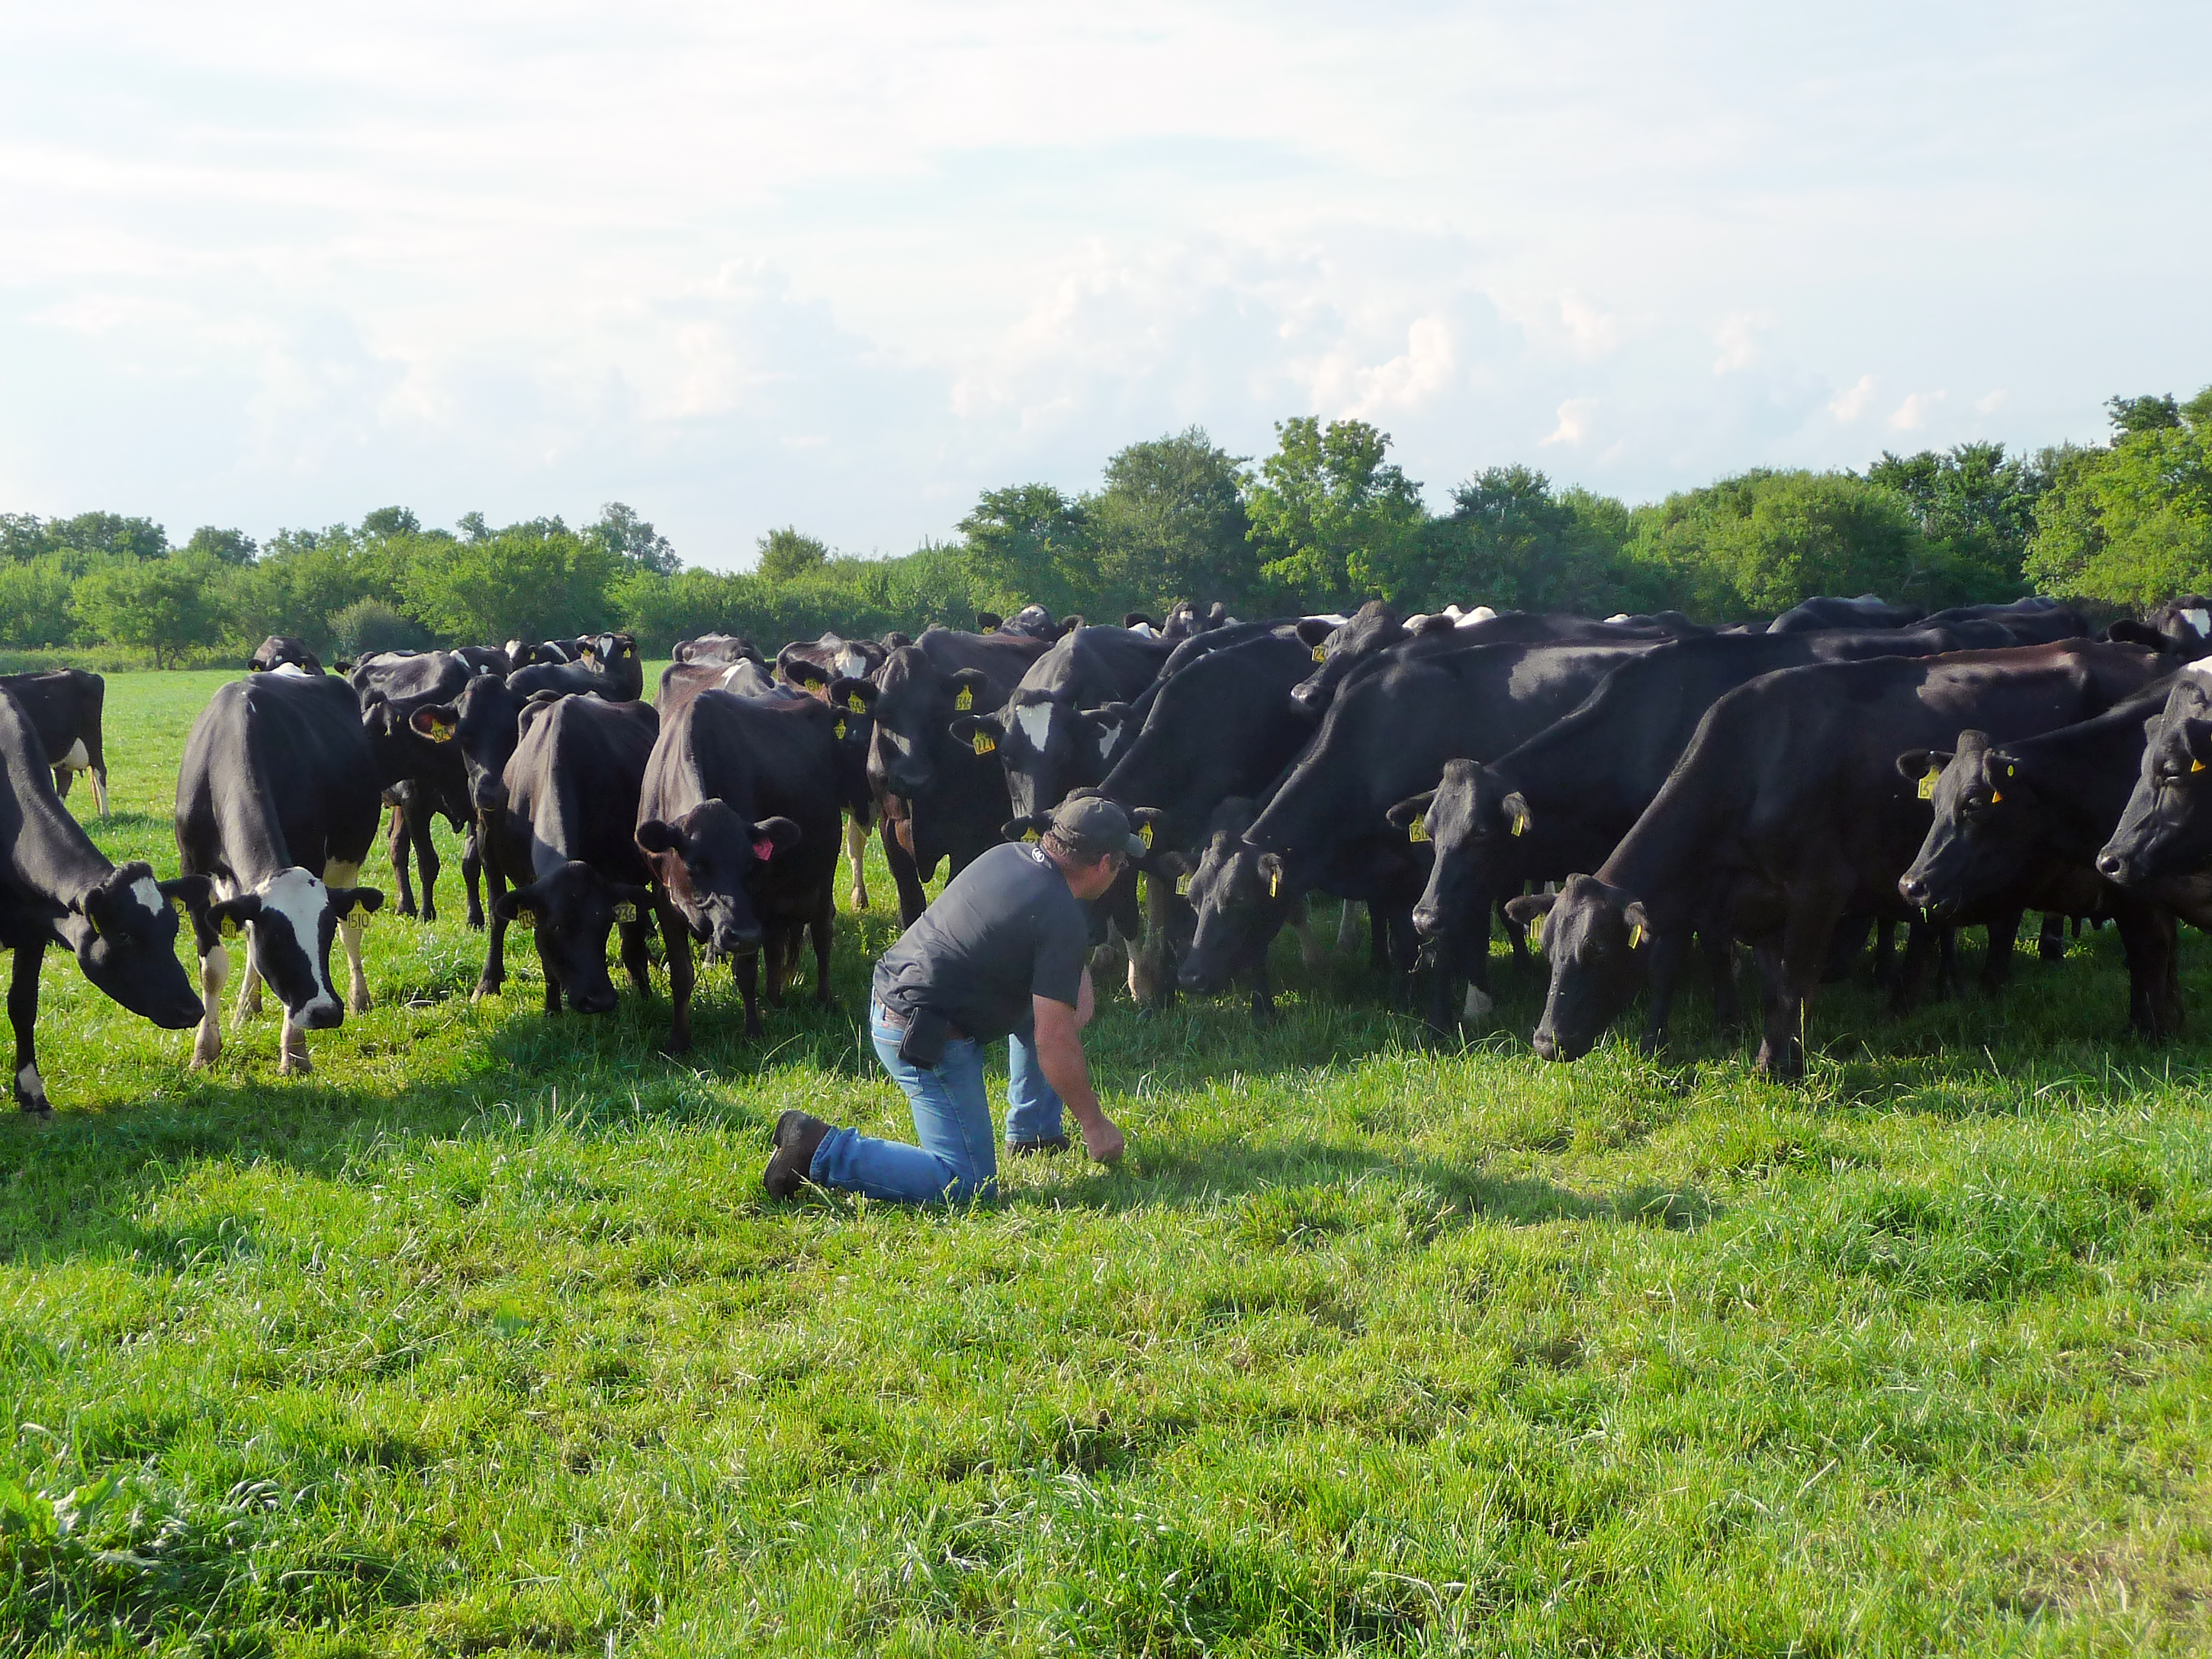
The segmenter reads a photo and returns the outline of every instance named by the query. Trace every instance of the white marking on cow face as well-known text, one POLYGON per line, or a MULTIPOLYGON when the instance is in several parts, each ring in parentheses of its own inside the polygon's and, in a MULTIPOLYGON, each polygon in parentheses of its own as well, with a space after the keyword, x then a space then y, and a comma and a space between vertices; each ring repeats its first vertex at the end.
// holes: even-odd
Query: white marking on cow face
POLYGON ((1053 709, 1051 703, 1040 702, 1024 705, 1013 710, 1013 720, 1033 751, 1041 755, 1044 752, 1052 720, 1053 709))
POLYGON ((2182 611, 2181 615, 2198 637, 2212 636, 2212 614, 2203 608, 2192 607, 2182 611))
POLYGON ((2212 660, 2199 659, 2185 665, 2182 672, 2212 679, 2212 660))
POLYGON ((1131 626, 1128 631, 1142 638, 1150 639, 1157 637, 1156 630, 1148 623, 1140 622, 1131 626))
POLYGON ((1098 741, 1099 752, 1102 763, 1110 759, 1114 746, 1118 738, 1120 729, 1118 724, 1105 724, 1102 728, 1098 741))
POLYGON ((279 676, 303 679, 311 678, 307 670, 298 664, 287 661, 270 672, 279 676))
MULTIPOLYGON (((293 945, 303 956, 314 994, 297 1011, 302 1017, 335 1007, 337 1002, 328 981, 320 927, 331 907, 327 885, 306 870, 295 866, 271 877, 257 892, 264 913, 282 917, 290 928, 293 945)), ((254 929, 254 949, 258 955, 264 947, 265 928, 254 929)), ((262 976, 275 982, 277 978, 263 964, 262 976)))
POLYGON ((1481 605, 1462 614, 1455 625, 1462 628, 1472 626, 1496 619, 1498 615, 1495 610, 1486 605, 1481 605))
POLYGON ((90 764, 89 754, 82 738, 75 740, 68 752, 55 763, 56 769, 81 770, 88 769, 90 764))
POLYGON ((135 880, 129 890, 131 896, 153 917, 156 918, 166 907, 167 902, 161 894, 158 885, 151 877, 141 877, 135 880))
POLYGON ((868 671, 867 658, 857 648, 848 645, 836 653, 834 661, 837 673, 853 678, 865 678, 868 671))
POLYGON ((1603 620, 1608 625, 1625 623, 1629 620, 1630 613, 1622 612, 1614 614, 1603 620))

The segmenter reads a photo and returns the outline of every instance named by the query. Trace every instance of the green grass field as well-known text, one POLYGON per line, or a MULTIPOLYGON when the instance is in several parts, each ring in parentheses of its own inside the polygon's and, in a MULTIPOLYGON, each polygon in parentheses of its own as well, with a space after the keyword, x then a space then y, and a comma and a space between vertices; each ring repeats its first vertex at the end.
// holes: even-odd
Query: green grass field
MULTIPOLYGON (((726 972, 702 981, 696 1050, 680 1065, 657 1054, 665 1000, 598 1020, 540 1015, 535 955, 516 937, 505 999, 471 1006, 482 940, 464 928, 454 846, 434 928, 380 915, 367 936, 374 1011, 310 1039, 315 1074, 280 1082, 273 1010, 198 1078, 183 1069, 190 1037, 136 1022, 50 955, 40 1038, 56 1119, 0 1132, 0 1653, 1413 1653, 1815 1655, 2178 1651, 2212 1645, 2212 1163, 2201 1043, 2155 1051, 2122 1037, 2124 981, 2109 932, 2048 966, 2023 953, 2014 990, 1885 1021, 1871 991, 1836 990, 1814 1009, 1808 1085, 1771 1087, 1706 1029, 1699 993, 1664 1064, 1614 1041, 1573 1067, 1533 1059, 1538 987, 1509 979, 1498 1033, 1442 1054, 1379 1002, 1359 955, 1310 972, 1283 949, 1284 1018, 1260 1033, 1235 1001, 1139 1020, 1116 993, 1091 1030, 1095 1071, 1132 1151, 1112 1173, 1067 1158, 1018 1165, 1000 1203, 954 1215, 759 1196, 769 1125, 790 1105, 904 1137, 906 1111, 856 1030, 869 962, 895 933, 880 870, 873 911, 842 920, 836 1016, 796 998, 745 1045, 726 972)), ((182 737, 220 674, 114 676, 106 708, 117 812, 94 838, 174 872, 169 815, 182 737)), ((2200 1031, 2212 1032, 2212 950, 2189 943, 2185 981, 2200 1031)))

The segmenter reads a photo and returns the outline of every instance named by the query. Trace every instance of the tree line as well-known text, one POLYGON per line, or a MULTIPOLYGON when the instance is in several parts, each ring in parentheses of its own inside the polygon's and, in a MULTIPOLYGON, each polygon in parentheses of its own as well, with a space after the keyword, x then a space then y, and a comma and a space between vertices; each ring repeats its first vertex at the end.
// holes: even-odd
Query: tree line
POLYGON ((1474 472, 1437 513, 1389 456, 1390 436, 1361 420, 1280 422, 1274 452, 1257 462, 1225 453, 1200 428, 1129 445, 1109 459, 1097 489, 1074 495, 1035 483, 985 491, 951 538, 891 559, 843 556, 793 526, 762 538, 757 569, 734 574, 684 566, 653 526, 619 502, 580 528, 551 516, 495 527, 473 513, 449 529, 426 528, 402 507, 371 512, 360 524, 283 531, 263 546, 238 531, 202 526, 179 546, 151 520, 97 512, 56 520, 0 514, 0 645, 16 649, 102 645, 149 655, 157 665, 240 655, 270 632, 296 635, 331 658, 430 643, 550 638, 611 624, 632 629, 650 653, 704 631, 743 633, 767 645, 833 629, 860 634, 971 622, 975 611, 1035 603, 1104 620, 1183 599, 1222 600, 1245 614, 1348 608, 1378 597, 1409 612, 1455 602, 1595 614, 1676 609, 1712 623, 1771 615, 1813 593, 1877 592, 1935 608, 2039 592, 2121 609, 2212 588, 2212 387, 2184 403, 2167 394, 2112 398, 2111 441, 2015 454, 1992 442, 1881 458, 1860 472, 1757 469, 1637 507, 1513 465, 1474 472))

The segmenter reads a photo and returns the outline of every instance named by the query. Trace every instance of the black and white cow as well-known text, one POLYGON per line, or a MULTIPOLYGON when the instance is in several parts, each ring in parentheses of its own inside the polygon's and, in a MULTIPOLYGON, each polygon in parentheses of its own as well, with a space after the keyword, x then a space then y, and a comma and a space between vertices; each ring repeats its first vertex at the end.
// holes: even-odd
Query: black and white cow
POLYGON ((349 1004, 356 1013, 368 1008, 369 994, 360 949, 362 917, 381 905, 381 893, 355 884, 380 819, 383 789, 380 761, 352 690, 342 679, 281 672, 251 676, 220 687, 188 736, 178 785, 175 828, 184 873, 209 878, 213 900, 195 923, 204 1007, 193 1066, 210 1066, 221 1052, 219 999, 231 964, 222 936, 244 927, 249 945, 235 1018, 240 1021, 259 1009, 259 985, 264 978, 284 1006, 278 1072, 289 1075, 309 1070, 304 1032, 339 1026, 344 1014, 330 980, 329 955, 334 934, 343 934, 349 972, 349 1004))
POLYGON ((677 642, 672 653, 673 662, 683 664, 714 665, 727 667, 741 660, 763 661, 749 638, 717 632, 677 642))
POLYGON ((1013 817, 1031 820, 1049 812, 1071 790, 1097 785, 1136 735, 1127 720, 1128 706, 1152 683, 1174 647, 1121 627, 1082 627, 1064 635, 1030 665, 1001 708, 956 715, 949 729, 955 742, 977 752, 995 752, 1004 772, 1013 817))
POLYGON ((1049 645, 1066 634, 1084 625, 1081 616, 1071 616, 1055 622, 1050 611, 1039 604, 1030 604, 1011 617, 1002 618, 994 612, 979 611, 976 624, 980 633, 1012 635, 1035 639, 1049 645))
POLYGON ((730 958, 744 1006, 744 1035, 759 1037, 758 960, 767 951, 769 1000, 780 1003, 787 975, 795 966, 800 937, 811 933, 816 960, 815 1000, 824 1006, 834 1000, 829 981, 835 915, 833 894, 842 804, 836 783, 838 712, 813 697, 786 696, 750 698, 709 690, 691 700, 666 720, 650 758, 638 810, 635 842, 652 870, 655 901, 667 958, 674 1013, 667 1052, 680 1054, 690 1046, 691 941, 696 939, 730 958))
POLYGON ((526 699, 542 690, 592 695, 610 702, 634 702, 643 697, 643 666, 635 636, 626 632, 587 635, 579 641, 579 658, 570 662, 550 664, 541 661, 516 670, 508 676, 518 694, 526 699))
POLYGON ((1845 912, 1912 919, 1896 885, 1926 834, 1930 808, 1896 772, 1897 756, 1915 746, 1936 747, 1970 726, 2006 743, 2092 717, 2160 677, 2166 665, 2137 647, 2075 641, 2049 645, 1808 666, 1759 677, 1716 701, 1656 798, 1594 875, 1574 874, 1559 894, 1516 897, 1506 908, 1526 926, 1541 922, 1552 983, 1534 1043, 1543 1058, 1570 1060, 1587 1051, 1644 984, 1652 951, 1680 951, 1696 920, 1723 902, 1736 937, 1753 945, 1761 975, 1765 1020, 1759 1068, 1781 1079, 1803 1073, 1803 1012, 1820 981, 1832 930, 1845 912))
POLYGON ((51 781, 50 755, 15 697, 0 694, 0 763, 6 772, 0 803, 0 945, 15 953, 8 1006, 15 1043, 13 1094, 20 1110, 39 1117, 52 1109, 37 1063, 35 1036, 40 965, 50 944, 71 951, 88 980, 117 1003, 166 1030, 181 1030, 198 1023, 201 1005, 176 957, 177 906, 204 915, 209 899, 209 884, 195 875, 161 883, 145 862, 112 866, 62 804, 51 781))
POLYGON ((246 666, 250 672, 272 672, 288 664, 298 666, 310 673, 324 672, 323 665, 304 641, 293 636, 281 636, 271 634, 252 653, 246 666))
POLYGON ((109 814, 109 800, 102 732, 105 683, 103 677, 88 670, 67 669, 0 676, 0 686, 15 696, 38 732, 51 763, 56 793, 65 799, 76 772, 87 771, 92 778, 96 811, 102 818, 109 814))
POLYGON ((634 838, 640 792, 659 728, 654 708, 641 701, 614 702, 589 695, 532 698, 520 708, 519 741, 502 773, 504 804, 491 839, 501 871, 514 885, 492 902, 486 963, 477 994, 497 994, 504 980, 504 937, 507 926, 526 916, 544 973, 544 1010, 549 1016, 560 1011, 564 995, 578 1013, 611 1012, 617 1000, 605 962, 609 930, 619 927, 623 964, 641 997, 648 992, 646 928, 652 899, 646 867, 634 838))
POLYGON ((422 884, 421 920, 435 921, 435 886, 442 865, 433 836, 434 821, 442 816, 463 839, 462 869, 470 928, 485 925, 481 895, 482 845, 469 805, 463 765, 453 752, 417 740, 423 733, 412 722, 417 710, 451 703, 471 681, 503 678, 495 668, 459 651, 374 654, 357 664, 346 677, 362 706, 363 723, 397 769, 384 794, 392 811, 388 850, 398 896, 397 914, 411 917, 419 914, 408 872, 410 854, 422 884))
POLYGON ((838 678, 868 679, 878 672, 894 647, 874 641, 846 639, 832 632, 825 632, 817 641, 788 642, 779 652, 774 666, 777 679, 819 696, 827 696, 829 684, 838 678))

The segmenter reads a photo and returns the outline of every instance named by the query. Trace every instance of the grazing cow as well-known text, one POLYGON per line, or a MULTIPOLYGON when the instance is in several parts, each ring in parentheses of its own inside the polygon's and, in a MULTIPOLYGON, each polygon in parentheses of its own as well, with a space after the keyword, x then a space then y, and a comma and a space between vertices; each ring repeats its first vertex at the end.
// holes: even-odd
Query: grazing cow
POLYGON ((323 665, 304 641, 295 637, 272 635, 265 638, 252 654, 246 665, 250 672, 272 672, 287 664, 295 665, 311 673, 323 673, 323 665))
POLYGON ((620 927, 623 965, 641 997, 648 993, 646 917, 652 900, 647 868, 634 839, 640 791, 659 726, 652 706, 635 700, 615 702, 586 695, 531 699, 520 710, 519 741, 503 771, 504 809, 495 815, 491 840, 501 872, 514 886, 495 898, 479 995, 498 994, 504 978, 503 945, 507 926, 527 916, 544 976, 544 1011, 550 1017, 561 1010, 563 995, 578 1013, 611 1012, 617 1000, 605 965, 609 928, 620 927))
MULTIPOLYGON (((1198 899, 1197 937, 1180 976, 1185 989, 1203 990, 1218 982, 1219 963, 1263 945, 1280 920, 1279 900, 1316 890, 1377 908, 1388 929, 1395 965, 1410 975, 1414 951, 1410 910, 1426 881, 1428 858, 1388 817, 1394 806, 1434 780, 1454 757, 1493 757, 1573 709, 1613 670, 1654 645, 1477 645, 1408 660, 1384 662, 1340 688, 1312 740, 1273 792, 1222 870, 1221 879, 1198 899)), ((1443 965, 1432 981, 1429 1018, 1441 1029, 1451 972, 1463 972, 1487 995, 1486 949, 1443 965)))
POLYGON ((88 771, 92 778, 96 811, 102 818, 109 815, 109 801, 102 733, 105 687, 104 677, 90 671, 67 669, 0 676, 0 686, 15 697, 37 731, 51 763, 57 795, 65 799, 76 771, 88 771))
POLYGON ((1761 977, 1765 1020, 1759 1068, 1780 1079, 1803 1073, 1802 1013, 1820 982, 1832 929, 1845 911, 1911 920, 1896 884, 1924 836, 1929 809, 1894 770, 1897 755, 1916 745, 1935 746, 1969 725, 2008 742, 2094 716, 2159 676, 2158 658, 2132 647, 2068 641, 2060 644, 1802 667, 1759 677, 1717 700, 1660 793, 1595 875, 1574 875, 1559 894, 1514 898, 1507 912, 1525 925, 1542 921, 1552 981, 1534 1047, 1545 1059, 1571 1060, 1587 1051, 1644 983, 1652 953, 1679 953, 1696 918, 1722 903, 1737 937, 1753 944, 1761 977))
POLYGON ((2159 681, 2099 717, 1997 747, 1979 730, 1963 731, 1951 750, 1911 750, 1899 757, 1899 770, 1930 791, 1934 820, 1913 863, 1899 879, 1899 891, 1908 905, 1946 921, 2024 906, 2077 916, 2108 914, 2116 921, 2130 969, 2131 1023, 2141 1035, 2154 1040, 2177 1033, 2180 1019, 2174 915, 2203 927, 2212 924, 2212 872, 2161 882, 2138 891, 2118 887, 2097 873, 2094 859, 2126 807, 2148 735, 2168 697, 2166 684, 2159 681))
POLYGON ((500 679, 499 672, 457 651, 374 654, 358 664, 347 677, 361 704, 364 723, 374 737, 387 740, 398 773, 386 789, 385 799, 392 808, 387 847, 398 895, 398 915, 412 917, 418 913, 408 872, 410 851, 423 890, 419 915, 425 923, 435 921, 434 889, 442 865, 432 836, 434 820, 441 816, 464 838, 462 867, 467 901, 466 925, 477 929, 485 924, 481 896, 482 844, 468 803, 464 767, 453 753, 419 741, 423 729, 412 726, 412 718, 418 709, 450 703, 474 679, 500 679))
POLYGON ((2163 706, 2148 732, 2130 796, 2118 823, 2097 855, 2096 868, 2105 878, 2132 891, 2212 870, 2212 662, 2192 662, 2173 678, 2163 706))
POLYGON ((221 686, 191 729, 180 769, 174 825, 184 873, 209 878, 214 900, 195 921, 204 1008, 192 1065, 209 1066, 221 1053, 219 1000, 230 963, 222 935, 245 927, 249 950, 234 1018, 240 1022, 259 1008, 259 983, 265 978, 284 1006, 278 1071, 289 1075, 310 1070, 304 1033, 341 1024, 343 1012, 331 984, 328 958, 334 933, 342 933, 349 971, 349 1005, 358 1013, 369 1006, 360 947, 362 917, 381 905, 381 893, 355 884, 380 819, 382 768, 353 692, 342 679, 277 672, 252 675, 221 686))
MULTIPOLYGON (((1713 702, 1759 675, 1812 664, 1893 655, 1925 656, 1955 648, 1958 641, 1947 630, 1918 630, 1710 636, 1663 643, 1620 665, 1580 706, 1492 763, 1455 757, 1435 789, 1412 796, 1391 808, 1390 821, 1427 839, 1432 852, 1429 877, 1412 915, 1418 933, 1445 942, 1450 959, 1470 960, 1486 950, 1492 910, 1524 887, 1598 867, 1650 804, 1713 702)), ((1723 926, 1705 932, 1723 1025, 1734 1023, 1735 998, 1728 971, 1733 949, 1723 926)), ((1663 1044, 1674 992, 1673 981, 1655 979, 1644 1041, 1651 1048, 1663 1044)))
POLYGON ((778 1005, 803 934, 811 932, 816 959, 815 1001, 828 1006, 842 801, 836 784, 838 711, 804 695, 749 698, 709 690, 669 717, 651 754, 638 808, 635 841, 652 870, 654 900, 666 951, 673 1014, 667 1052, 678 1054, 690 1048, 693 939, 730 957, 744 1007, 744 1035, 759 1037, 758 958, 764 946, 769 958, 768 1000, 778 1005))
POLYGON ((763 660, 748 637, 721 633, 709 633, 691 640, 678 641, 672 654, 676 663, 730 665, 746 659, 758 663, 763 660))
POLYGON ((1003 773, 995 758, 952 739, 949 725, 958 714, 998 708, 1048 643, 1020 633, 976 635, 930 629, 918 641, 891 653, 875 682, 842 678, 831 686, 831 700, 872 714, 869 768, 871 788, 883 817, 883 845, 899 895, 902 924, 910 925, 927 904, 922 884, 933 878, 939 861, 949 860, 953 875, 987 848, 999 844, 1008 806, 1003 773))
POLYGON ((1297 635, 1309 647, 1315 666, 1291 694, 1292 706, 1308 720, 1318 720, 1349 677, 1383 660, 1398 661, 1480 644, 1520 645, 1653 641, 1678 636, 1671 623, 1601 623, 1576 616, 1510 612, 1481 622, 1455 621, 1444 614, 1426 617, 1419 631, 1413 631, 1382 601, 1370 601, 1350 620, 1334 626, 1328 617, 1308 618, 1297 624, 1297 635))
POLYGON ((72 951, 87 979, 112 1000, 164 1029, 180 1030, 198 1022, 202 1006, 175 955, 178 906, 204 916, 210 893, 205 878, 195 875, 159 883, 145 862, 112 866, 62 804, 51 782, 48 750, 13 696, 0 696, 0 763, 6 771, 0 806, 0 945, 15 953, 8 1007, 15 1043, 13 1093, 20 1111, 43 1118, 52 1109, 37 1063, 35 1036, 40 974, 46 950, 51 943, 72 951))
POLYGON ((817 696, 826 696, 830 683, 838 678, 867 679, 878 674, 893 647, 871 641, 846 639, 827 631, 813 642, 789 642, 780 650, 775 665, 776 678, 817 696))

